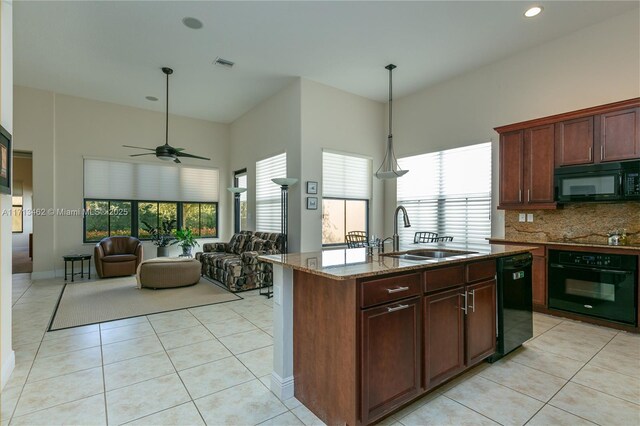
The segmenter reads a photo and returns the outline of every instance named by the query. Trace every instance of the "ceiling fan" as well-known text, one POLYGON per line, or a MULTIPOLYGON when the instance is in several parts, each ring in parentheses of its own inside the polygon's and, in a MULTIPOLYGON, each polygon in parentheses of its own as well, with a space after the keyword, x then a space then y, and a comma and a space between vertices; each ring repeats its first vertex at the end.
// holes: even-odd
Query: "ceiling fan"
POLYGON ((123 147, 153 151, 148 153, 137 154, 129 155, 133 157, 148 155, 154 155, 161 160, 172 161, 175 163, 181 163, 178 157, 192 158, 206 160, 210 160, 210 158, 195 155, 184 152, 184 148, 174 148, 168 144, 168 116, 169 94, 169 77, 173 72, 172 68, 164 67, 163 66, 162 71, 166 76, 166 109, 165 132, 165 144, 155 148, 137 147, 138 146, 123 145, 123 147))

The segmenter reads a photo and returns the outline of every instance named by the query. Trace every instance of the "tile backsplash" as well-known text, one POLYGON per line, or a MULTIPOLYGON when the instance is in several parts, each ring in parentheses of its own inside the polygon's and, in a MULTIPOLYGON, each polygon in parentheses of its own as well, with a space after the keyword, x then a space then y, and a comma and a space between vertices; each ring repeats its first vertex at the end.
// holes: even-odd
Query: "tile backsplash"
POLYGON ((525 211, 509 210, 505 212, 505 239, 519 241, 544 242, 552 241, 599 244, 607 244, 607 233, 617 229, 626 229, 629 244, 640 244, 640 202, 628 202, 624 203, 584 203, 568 204, 556 210, 543 210, 525 211), (518 222, 519 213, 534 213, 534 222, 518 222))

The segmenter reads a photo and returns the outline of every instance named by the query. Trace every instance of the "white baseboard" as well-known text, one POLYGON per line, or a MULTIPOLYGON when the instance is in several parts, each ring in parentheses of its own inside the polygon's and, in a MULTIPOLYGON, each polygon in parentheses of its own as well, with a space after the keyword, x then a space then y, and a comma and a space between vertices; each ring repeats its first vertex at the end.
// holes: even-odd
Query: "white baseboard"
POLYGON ((294 397, 294 377, 292 376, 283 379, 274 371, 271 376, 271 391, 279 398, 283 401, 294 397))
POLYGON ((3 364, 1 369, 1 373, 0 379, 1 377, 0 389, 3 389, 10 377, 15 367, 15 352, 12 350, 7 359, 3 364))

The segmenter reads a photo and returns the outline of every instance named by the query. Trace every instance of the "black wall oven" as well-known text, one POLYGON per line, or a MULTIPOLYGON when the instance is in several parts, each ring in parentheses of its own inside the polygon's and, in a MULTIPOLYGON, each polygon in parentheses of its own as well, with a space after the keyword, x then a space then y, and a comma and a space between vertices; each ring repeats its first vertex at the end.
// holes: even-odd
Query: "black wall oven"
POLYGON ((595 253, 549 250, 548 287, 548 308, 562 310, 595 317, 630 325, 637 325, 637 289, 638 285, 637 264, 637 256, 629 255, 595 253))

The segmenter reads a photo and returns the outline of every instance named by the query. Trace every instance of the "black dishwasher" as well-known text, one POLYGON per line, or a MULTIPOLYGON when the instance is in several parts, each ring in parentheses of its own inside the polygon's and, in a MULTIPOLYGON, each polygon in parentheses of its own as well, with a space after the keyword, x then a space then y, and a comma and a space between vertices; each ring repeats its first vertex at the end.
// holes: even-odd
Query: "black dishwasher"
POLYGON ((533 336, 532 305, 532 256, 529 252, 508 257, 498 258, 497 263, 497 342, 496 353, 488 359, 490 363, 496 361, 520 346, 533 336))

